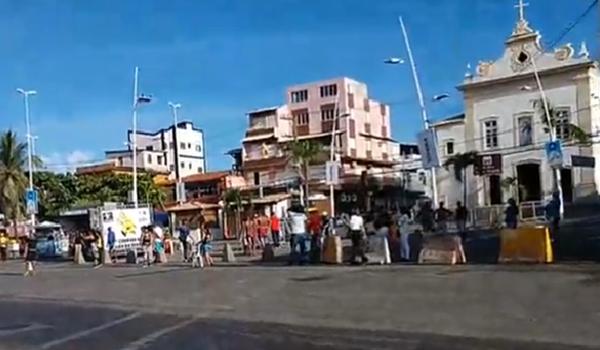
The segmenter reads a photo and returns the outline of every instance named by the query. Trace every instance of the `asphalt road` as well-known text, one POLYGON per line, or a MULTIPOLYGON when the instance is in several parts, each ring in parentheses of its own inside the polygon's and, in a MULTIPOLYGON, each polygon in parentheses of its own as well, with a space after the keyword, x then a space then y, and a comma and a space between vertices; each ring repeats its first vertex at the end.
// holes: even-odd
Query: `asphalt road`
POLYGON ((481 339, 470 337, 456 337, 422 333, 362 331, 317 327, 303 327, 269 323, 245 322, 217 319, 210 319, 151 313, 145 313, 140 311, 69 305, 52 302, 22 302, 0 302, 0 349, 81 349, 92 350, 121 349, 125 350, 150 349, 262 349, 269 350, 288 349, 420 349, 424 350, 481 349, 522 349, 526 350, 587 349, 593 348, 560 344, 514 341, 499 339, 481 339))

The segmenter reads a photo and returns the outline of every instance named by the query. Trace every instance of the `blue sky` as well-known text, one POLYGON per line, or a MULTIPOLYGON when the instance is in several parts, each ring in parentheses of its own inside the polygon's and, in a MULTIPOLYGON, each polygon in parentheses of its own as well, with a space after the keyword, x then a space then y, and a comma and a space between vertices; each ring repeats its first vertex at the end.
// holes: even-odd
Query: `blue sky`
MULTIPOLYGON (((14 89, 21 87, 38 91, 31 104, 33 134, 38 136, 36 147, 51 168, 103 159, 103 150, 121 148, 131 123, 130 109, 134 65, 141 68, 141 91, 155 96, 155 101, 141 112, 139 122, 141 129, 156 129, 171 122, 167 101, 182 103, 181 119, 189 119, 205 130, 209 170, 228 168, 232 161, 222 153, 239 146, 246 123, 245 110, 283 103, 285 86, 339 76, 348 76, 367 83, 371 97, 392 104, 392 135, 400 141, 412 141, 421 124, 409 66, 385 66, 381 60, 391 55, 406 57, 396 16, 404 15, 425 95, 449 92, 452 98, 428 108, 433 119, 462 111, 462 97, 454 88, 463 78, 467 64, 498 58, 516 20, 515 0, 372 0, 230 0, 208 1, 171 0, 119 1, 101 0, 0 0, 0 129, 17 129, 21 136, 25 135, 22 100, 14 89)), ((526 16, 533 28, 541 31, 545 42, 551 41, 588 6, 591 0, 529 0, 526 16)), ((562 40, 576 44, 585 39, 596 58, 598 51, 598 13, 595 9, 562 40)))

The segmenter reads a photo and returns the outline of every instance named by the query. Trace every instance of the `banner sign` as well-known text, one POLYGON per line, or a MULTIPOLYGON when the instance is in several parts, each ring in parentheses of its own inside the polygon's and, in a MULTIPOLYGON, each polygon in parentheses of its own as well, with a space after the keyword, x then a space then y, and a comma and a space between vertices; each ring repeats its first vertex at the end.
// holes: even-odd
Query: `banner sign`
POLYGON ((428 169, 432 168, 439 167, 440 164, 436 146, 435 137, 435 131, 432 129, 427 129, 420 132, 417 136, 419 153, 421 154, 422 160, 423 168, 428 169))
POLYGON ((549 165, 554 168, 563 167, 563 154, 561 145, 560 141, 556 140, 557 141, 550 141, 545 144, 545 151, 548 162, 549 165))
POLYGON ((474 166, 474 173, 479 176, 490 175, 498 175, 502 173, 502 154, 488 154, 486 155, 477 155, 474 166))

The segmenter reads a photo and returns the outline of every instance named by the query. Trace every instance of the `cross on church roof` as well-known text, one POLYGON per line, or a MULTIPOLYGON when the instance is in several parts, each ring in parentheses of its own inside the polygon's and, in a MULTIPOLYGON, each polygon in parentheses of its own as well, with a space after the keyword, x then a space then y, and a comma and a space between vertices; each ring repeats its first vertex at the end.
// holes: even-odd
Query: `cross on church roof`
POLYGON ((520 9, 519 10, 519 21, 525 21, 524 14, 524 7, 526 7, 530 4, 528 3, 524 3, 523 0, 519 0, 519 3, 513 7, 520 9))

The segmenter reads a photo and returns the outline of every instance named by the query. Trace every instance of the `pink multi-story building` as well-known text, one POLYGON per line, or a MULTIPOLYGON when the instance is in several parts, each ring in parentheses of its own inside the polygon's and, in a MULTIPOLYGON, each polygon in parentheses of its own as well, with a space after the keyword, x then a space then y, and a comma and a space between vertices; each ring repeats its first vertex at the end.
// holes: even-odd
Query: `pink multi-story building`
MULTIPOLYGON (((343 190, 344 184, 355 184, 366 169, 370 175, 381 176, 395 164, 392 156, 397 145, 391 138, 390 107, 369 97, 366 84, 344 77, 291 86, 287 88, 284 105, 260 109, 248 112, 249 123, 243 142, 243 170, 248 184, 262 187, 284 185, 296 179, 298 173, 289 160, 289 154, 285 152, 286 144, 294 140, 310 139, 323 144, 326 151, 330 149, 332 130, 335 122, 335 154, 342 164, 342 184, 338 189, 343 190)), ((319 189, 324 182, 324 163, 330 152, 325 153, 320 163, 311 167, 309 180, 315 189, 319 189)))

